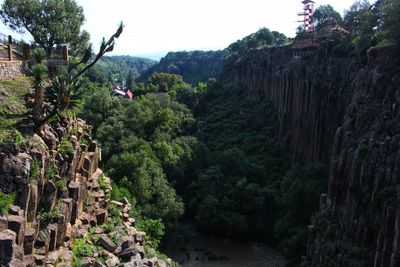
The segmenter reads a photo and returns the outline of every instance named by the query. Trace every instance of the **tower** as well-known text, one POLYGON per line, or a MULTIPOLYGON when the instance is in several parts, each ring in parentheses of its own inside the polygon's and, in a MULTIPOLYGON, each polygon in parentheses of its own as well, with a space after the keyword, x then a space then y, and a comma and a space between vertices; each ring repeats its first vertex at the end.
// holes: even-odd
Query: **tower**
POLYGON ((303 22, 305 31, 309 32, 313 32, 314 30, 314 25, 312 20, 312 16, 314 13, 314 6, 315 2, 311 0, 303 0, 302 3, 304 5, 303 10, 303 12, 299 12, 298 15, 300 18, 299 22, 303 22))

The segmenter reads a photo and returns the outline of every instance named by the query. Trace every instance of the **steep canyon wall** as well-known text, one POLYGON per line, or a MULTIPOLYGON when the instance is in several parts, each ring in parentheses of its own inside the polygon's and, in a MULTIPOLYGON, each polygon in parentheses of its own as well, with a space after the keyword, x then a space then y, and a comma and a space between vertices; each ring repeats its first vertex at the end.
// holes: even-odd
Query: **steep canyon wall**
POLYGON ((281 127, 280 132, 294 158, 308 164, 320 161, 330 165, 328 193, 321 196, 320 210, 309 229, 312 234, 308 248, 307 256, 303 262, 304 266, 400 266, 400 88, 400 75, 395 70, 394 55, 387 51, 369 53, 369 63, 364 67, 351 65, 351 58, 334 56, 325 49, 320 49, 313 54, 299 59, 294 58, 291 50, 286 47, 251 51, 236 64, 225 66, 224 79, 233 81, 255 95, 263 96, 275 106, 279 114, 281 127))
POLYGON ((328 164, 335 131, 342 123, 346 109, 351 99, 352 91, 351 82, 354 75, 351 70, 349 59, 334 57, 325 53, 325 51, 320 51, 313 55, 299 59, 294 58, 293 51, 286 47, 250 51, 244 58, 234 64, 225 65, 223 79, 233 81, 240 86, 248 89, 252 94, 265 97, 266 101, 271 101, 277 110, 280 121, 280 136, 284 138, 294 159, 309 163, 321 161, 328 164))

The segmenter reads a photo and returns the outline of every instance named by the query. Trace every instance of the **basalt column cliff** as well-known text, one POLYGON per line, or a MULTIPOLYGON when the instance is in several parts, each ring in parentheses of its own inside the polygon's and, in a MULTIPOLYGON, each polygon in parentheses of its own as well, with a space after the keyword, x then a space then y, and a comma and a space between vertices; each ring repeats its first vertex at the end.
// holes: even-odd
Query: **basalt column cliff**
POLYGON ((272 102, 278 111, 281 125, 280 133, 294 159, 307 163, 324 162, 330 166, 328 193, 321 196, 320 211, 315 217, 309 228, 311 237, 308 248, 308 253, 303 262, 304 266, 400 266, 400 187, 399 183, 400 171, 400 75, 394 71, 393 56, 390 51, 383 49, 370 52, 367 66, 363 67, 352 65, 350 58, 342 55, 333 55, 328 48, 321 48, 300 57, 295 57, 292 49, 286 47, 251 51, 233 66, 225 65, 224 78, 231 80, 248 89, 256 96, 264 96, 266 100, 272 102))

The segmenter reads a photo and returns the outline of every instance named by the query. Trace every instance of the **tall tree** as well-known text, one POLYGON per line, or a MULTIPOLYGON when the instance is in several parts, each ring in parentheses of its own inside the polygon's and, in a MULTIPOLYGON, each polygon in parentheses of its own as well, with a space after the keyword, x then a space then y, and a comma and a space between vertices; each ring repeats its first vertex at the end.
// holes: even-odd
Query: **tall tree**
POLYGON ((21 33, 28 32, 32 35, 35 43, 45 49, 48 57, 52 55, 52 48, 56 45, 69 43, 73 46, 72 50, 78 49, 86 46, 88 39, 88 33, 80 30, 85 18, 82 8, 73 0, 5 0, 1 6, 0 15, 3 22, 12 29, 21 33))
POLYGON ((340 14, 330 5, 329 4, 327 5, 322 5, 317 8, 313 16, 317 28, 321 28, 326 25, 326 23, 332 20, 336 20, 338 23, 342 23, 342 18, 340 14))

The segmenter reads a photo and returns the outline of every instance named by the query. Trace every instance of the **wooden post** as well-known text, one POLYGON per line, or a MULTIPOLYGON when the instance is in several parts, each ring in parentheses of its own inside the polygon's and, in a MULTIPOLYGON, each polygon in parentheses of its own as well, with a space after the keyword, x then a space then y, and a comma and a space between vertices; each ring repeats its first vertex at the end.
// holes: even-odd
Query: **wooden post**
POLYGON ((9 61, 12 61, 13 60, 12 51, 12 45, 10 44, 8 44, 8 55, 9 61))
POLYGON ((67 60, 68 62, 68 49, 66 45, 65 44, 62 48, 63 56, 63 60, 67 60))
POLYGON ((12 45, 13 41, 12 43, 12 36, 10 35, 8 35, 8 44, 11 45, 12 45))

